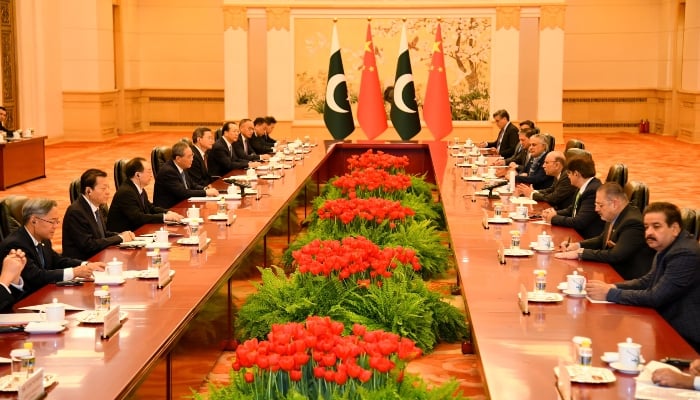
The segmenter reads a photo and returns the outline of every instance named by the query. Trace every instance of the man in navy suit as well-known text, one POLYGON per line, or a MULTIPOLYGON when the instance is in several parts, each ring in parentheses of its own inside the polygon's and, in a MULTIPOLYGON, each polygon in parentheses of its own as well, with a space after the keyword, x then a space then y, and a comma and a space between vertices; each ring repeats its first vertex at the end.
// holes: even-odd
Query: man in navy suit
POLYGON ((271 155, 267 154, 260 154, 256 153, 251 142, 251 139, 254 134, 253 122, 249 119, 244 119, 240 121, 239 125, 241 136, 232 146, 238 158, 256 162, 269 159, 271 155))
POLYGON ((63 256, 79 259, 87 259, 109 246, 118 244, 124 241, 132 241, 136 235, 131 231, 127 230, 120 233, 108 231, 104 220, 103 209, 107 206, 110 195, 109 181, 105 172, 98 169, 89 169, 81 175, 80 182, 81 195, 67 208, 64 218, 62 233, 63 241, 63 256))
POLYGON ((214 136, 211 130, 206 127, 198 127, 193 131, 191 148, 194 156, 192 166, 186 171, 192 181, 199 186, 208 187, 214 180, 210 174, 207 166, 209 153, 214 143, 214 136))
POLYGON ((218 190, 211 188, 206 188, 193 182, 185 172, 192 164, 194 156, 192 150, 187 143, 180 141, 172 146, 172 159, 162 165, 156 177, 154 191, 154 204, 159 207, 166 208, 170 208, 174 206, 178 203, 190 197, 203 197, 207 196, 211 197, 218 196, 218 190))
POLYGON ((249 140, 252 146, 254 151, 258 154, 272 154, 273 152, 272 146, 267 142, 266 137, 268 127, 265 118, 261 117, 257 117, 253 122, 254 126, 254 131, 249 140))
POLYGON ((519 174, 515 177, 516 183, 530 184, 535 190, 549 188, 552 184, 554 178, 546 174, 543 166, 545 157, 549 150, 546 141, 542 135, 536 134, 529 138, 529 150, 530 157, 526 164, 521 167, 515 168, 519 174))
POLYGON ((499 155, 505 159, 512 157, 515 153, 516 148, 519 141, 518 136, 519 128, 510 123, 510 118, 508 112, 502 109, 493 113, 493 117, 496 124, 499 129, 499 133, 496 139, 492 142, 483 142, 479 144, 479 147, 485 147, 494 148, 499 155))
POLYGON ((225 122, 222 128, 222 137, 214 143, 210 152, 208 159, 208 163, 209 173, 213 176, 223 176, 232 170, 239 169, 255 168, 261 164, 242 158, 237 155, 234 149, 234 144, 239 141, 240 133, 237 123, 231 122, 225 122))
POLYGON ((51 239, 60 223, 59 214, 56 201, 40 198, 27 200, 22 209, 22 220, 23 226, 7 237, 0 245, 0 258, 3 258, 13 250, 22 250, 26 256, 27 262, 21 274, 24 285, 24 293, 29 294, 48 284, 64 280, 71 280, 76 277, 83 278, 91 278, 94 270, 104 271, 105 263, 101 262, 89 262, 59 255, 52 247, 51 239))

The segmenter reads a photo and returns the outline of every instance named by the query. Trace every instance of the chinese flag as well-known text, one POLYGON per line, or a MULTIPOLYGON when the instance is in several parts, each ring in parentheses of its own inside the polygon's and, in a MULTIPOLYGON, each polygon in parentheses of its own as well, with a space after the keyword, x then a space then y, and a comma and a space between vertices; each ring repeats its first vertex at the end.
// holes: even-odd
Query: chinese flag
POLYGON ((452 117, 447 86, 442 40, 441 29, 440 24, 438 24, 432 50, 432 57, 423 108, 423 114, 426 124, 432 133, 436 140, 440 140, 451 132, 453 128, 452 123, 452 117))
POLYGON ((361 84, 358 99, 358 121, 360 126, 366 134, 369 139, 374 139, 387 129, 387 124, 386 113, 378 75, 371 33, 371 25, 368 23, 366 34, 366 39, 364 48, 363 67, 361 78, 361 84))

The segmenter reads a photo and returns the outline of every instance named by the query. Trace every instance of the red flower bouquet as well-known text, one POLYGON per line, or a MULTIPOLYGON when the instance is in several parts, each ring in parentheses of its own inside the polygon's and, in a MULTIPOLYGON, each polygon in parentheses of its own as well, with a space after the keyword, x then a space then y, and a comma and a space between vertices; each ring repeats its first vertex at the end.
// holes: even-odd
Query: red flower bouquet
POLYGON ((352 170, 370 168, 382 169, 393 173, 403 171, 405 167, 409 165, 409 160, 407 156, 395 156, 379 151, 375 153, 371 149, 360 155, 355 155, 347 159, 348 165, 348 169, 352 170))

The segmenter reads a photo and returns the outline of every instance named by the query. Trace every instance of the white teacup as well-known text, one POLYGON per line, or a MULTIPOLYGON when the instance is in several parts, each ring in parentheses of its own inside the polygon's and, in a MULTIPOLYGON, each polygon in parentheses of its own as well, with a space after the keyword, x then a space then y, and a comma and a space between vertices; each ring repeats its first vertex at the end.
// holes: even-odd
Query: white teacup
POLYGON ((631 338, 627 338, 626 342, 622 342, 618 343, 619 362, 622 367, 626 369, 633 370, 637 369, 640 363, 641 351, 641 345, 637 343, 633 343, 631 338))
POLYGON ((572 293, 576 293, 580 294, 585 290, 586 282, 586 277, 576 274, 567 275, 567 288, 568 292, 572 293))
POLYGON ((108 275, 113 276, 121 276, 123 271, 123 262, 119 261, 115 258, 113 260, 106 263, 106 271, 108 275))
POLYGON ((232 184, 228 186, 227 190, 227 194, 232 195, 234 195, 238 193, 238 190, 236 186, 232 184))
POLYGON ((155 242, 158 243, 167 243, 168 241, 169 233, 168 231, 164 229, 160 229, 160 230, 155 231, 155 242))
POLYGON ((251 168, 249 168, 246 173, 248 178, 255 178, 257 177, 257 173, 256 173, 255 169, 251 168))
POLYGON ((31 138, 33 135, 33 130, 31 129, 25 129, 24 131, 23 129, 21 136, 25 138, 31 138))
POLYGON ((190 222, 187 229, 188 229, 189 237, 192 239, 196 238, 199 236, 200 226, 198 222, 197 221, 193 221, 191 222, 190 222))
POLYGON ((489 167, 487 170, 487 175, 491 177, 495 176, 496 172, 496 171, 495 167, 489 167))
POLYGON ((65 304, 56 302, 52 303, 46 305, 45 310, 46 317, 46 321, 49 322, 59 323, 65 321, 65 304))
POLYGON ((543 232, 542 234, 538 235, 538 248, 543 249, 548 249, 552 248, 552 239, 551 235, 549 235, 543 232))
POLYGON ((525 206, 517 206, 516 209, 516 215, 520 218, 524 218, 522 219, 528 218, 528 208, 525 206))
POLYGON ((191 219, 199 219, 200 217, 200 210, 198 207, 194 206, 191 206, 193 207, 187 209, 187 217, 191 219))

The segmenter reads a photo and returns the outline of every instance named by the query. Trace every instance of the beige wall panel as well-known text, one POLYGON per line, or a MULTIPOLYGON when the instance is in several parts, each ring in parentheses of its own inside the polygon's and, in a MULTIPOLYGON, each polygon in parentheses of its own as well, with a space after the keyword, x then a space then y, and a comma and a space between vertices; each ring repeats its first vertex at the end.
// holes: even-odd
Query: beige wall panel
POLYGON ((63 95, 64 124, 63 128, 67 139, 77 141, 99 141, 116 136, 116 130, 115 123, 116 111, 115 92, 95 93, 67 92, 63 95))

